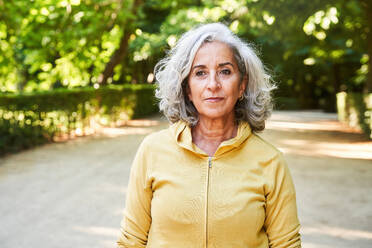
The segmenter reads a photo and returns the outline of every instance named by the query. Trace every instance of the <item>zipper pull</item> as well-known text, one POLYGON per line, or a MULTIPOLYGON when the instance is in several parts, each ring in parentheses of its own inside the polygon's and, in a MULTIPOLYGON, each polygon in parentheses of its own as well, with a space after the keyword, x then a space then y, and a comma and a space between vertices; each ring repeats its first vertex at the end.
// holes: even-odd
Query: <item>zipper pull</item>
POLYGON ((212 157, 208 157, 208 165, 210 169, 212 166, 212 157))

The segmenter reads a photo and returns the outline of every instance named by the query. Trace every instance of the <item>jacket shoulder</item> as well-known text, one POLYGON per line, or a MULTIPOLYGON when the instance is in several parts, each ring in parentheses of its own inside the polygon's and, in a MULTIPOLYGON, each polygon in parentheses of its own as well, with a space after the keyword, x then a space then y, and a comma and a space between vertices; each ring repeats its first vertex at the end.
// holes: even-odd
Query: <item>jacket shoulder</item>
POLYGON ((255 134, 253 134, 252 137, 255 141, 256 142, 260 145, 264 147, 272 152, 277 153, 281 153, 281 151, 276 147, 268 141, 260 136, 261 135, 255 134))
POLYGON ((159 147, 159 146, 163 146, 166 144, 170 145, 171 144, 173 143, 173 138, 169 129, 170 128, 166 128, 159 131, 154 132, 150 134, 145 137, 142 143, 143 146, 150 147, 153 149, 155 149, 159 147))
POLYGON ((253 155, 260 160, 269 160, 275 157, 282 156, 282 152, 276 147, 266 140, 260 136, 254 133, 253 133, 246 143, 246 147, 252 154, 253 155))

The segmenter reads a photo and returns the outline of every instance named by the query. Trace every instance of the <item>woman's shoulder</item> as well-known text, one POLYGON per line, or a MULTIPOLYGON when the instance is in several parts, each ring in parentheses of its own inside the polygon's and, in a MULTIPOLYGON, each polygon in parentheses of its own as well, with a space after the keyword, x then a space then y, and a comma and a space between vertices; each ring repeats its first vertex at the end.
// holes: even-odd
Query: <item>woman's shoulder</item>
POLYGON ((269 141, 264 138, 260 135, 256 133, 252 133, 252 135, 251 135, 246 143, 244 148, 248 151, 248 149, 253 156, 262 161, 263 160, 268 160, 272 159, 276 157, 280 157, 283 155, 281 151, 274 145, 269 141))
POLYGON ((246 155, 249 157, 251 162, 261 168, 264 176, 269 178, 269 182, 273 176, 277 175, 278 172, 281 171, 285 173, 288 173, 287 163, 284 156, 283 152, 281 151, 274 145, 268 140, 264 138, 260 135, 253 133, 248 141, 244 147, 246 155))
POLYGON ((261 146, 271 152, 277 153, 281 151, 278 148, 265 138, 263 138, 260 134, 254 133, 253 133, 252 137, 254 141, 257 145, 261 146))
POLYGON ((172 140, 173 140, 171 132, 169 127, 151 133, 146 136, 142 142, 142 145, 145 146, 149 146, 153 148, 154 149, 159 146, 169 145, 173 143, 172 140))

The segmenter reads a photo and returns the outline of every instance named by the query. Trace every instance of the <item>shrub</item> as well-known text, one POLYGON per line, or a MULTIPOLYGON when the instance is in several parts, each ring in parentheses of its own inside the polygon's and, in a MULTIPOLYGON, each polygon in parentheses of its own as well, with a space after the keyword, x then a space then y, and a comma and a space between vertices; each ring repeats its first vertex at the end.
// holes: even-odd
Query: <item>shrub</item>
POLYGON ((372 93, 367 94, 357 93, 351 93, 341 92, 337 94, 337 103, 338 117, 340 121, 348 124, 349 126, 359 128, 372 140, 372 93))
POLYGON ((126 85, 124 86, 108 86, 97 89, 91 88, 59 89, 51 91, 17 94, 10 94, 0 95, 0 155, 8 152, 12 152, 54 140, 54 137, 79 131, 84 134, 86 129, 91 129, 94 124, 98 123, 101 125, 114 125, 119 121, 141 117, 158 111, 154 95, 155 85, 126 85))
POLYGON ((275 97, 274 100, 274 109, 277 110, 297 110, 301 108, 301 107, 297 99, 296 98, 284 97, 275 97))

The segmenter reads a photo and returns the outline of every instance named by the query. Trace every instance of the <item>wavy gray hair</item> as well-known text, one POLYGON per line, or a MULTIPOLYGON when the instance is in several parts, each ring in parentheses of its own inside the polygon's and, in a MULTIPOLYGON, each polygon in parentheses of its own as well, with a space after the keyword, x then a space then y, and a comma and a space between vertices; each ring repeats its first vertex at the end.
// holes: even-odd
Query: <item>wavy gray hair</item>
POLYGON ((272 109, 272 101, 271 92, 275 87, 270 76, 252 46, 243 41, 229 30, 224 24, 218 23, 212 23, 199 26, 187 32, 180 38, 175 47, 168 52, 167 56, 157 63, 154 71, 157 84, 156 97, 160 100, 159 105, 160 109, 168 119, 172 123, 182 120, 193 126, 198 122, 198 113, 193 104, 189 100, 186 92, 187 86, 187 80, 196 53, 201 46, 207 42, 217 41, 222 42, 230 46, 232 50, 242 77, 246 76, 248 80, 247 86, 243 95, 243 99, 238 100, 235 106, 235 115, 236 121, 247 121, 250 125, 253 131, 262 131, 265 127, 265 120, 270 116, 272 109))

